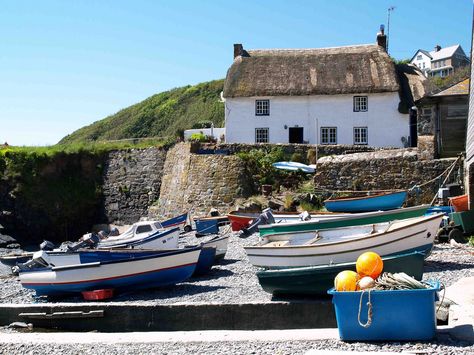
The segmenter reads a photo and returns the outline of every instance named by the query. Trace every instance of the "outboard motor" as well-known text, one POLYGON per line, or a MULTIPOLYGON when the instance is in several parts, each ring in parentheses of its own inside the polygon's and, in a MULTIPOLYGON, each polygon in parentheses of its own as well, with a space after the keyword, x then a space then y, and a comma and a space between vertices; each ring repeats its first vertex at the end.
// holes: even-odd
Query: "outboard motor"
POLYGON ((92 248, 96 246, 99 242, 100 238, 97 234, 93 233, 88 233, 83 236, 81 241, 78 242, 72 245, 68 245, 67 247, 68 251, 77 251, 78 249, 85 248, 92 248))
POLYGON ((311 215, 306 211, 303 211, 300 215, 299 213, 299 217, 301 221, 307 221, 311 219, 311 215))
POLYGON ((32 259, 24 263, 19 264, 13 267, 12 270, 14 274, 18 274, 21 271, 26 271, 30 270, 34 268, 38 268, 54 266, 53 264, 50 264, 48 255, 47 254, 44 250, 41 250, 34 253, 32 259))
POLYGON ((47 240, 45 240, 39 245, 40 249, 41 250, 48 251, 52 251, 55 247, 55 245, 51 242, 47 240))
POLYGON ((239 237, 247 237, 254 233, 258 230, 258 225, 263 225, 275 223, 275 221, 274 217, 270 208, 266 208, 268 209, 263 210, 259 217, 255 219, 251 225, 247 228, 243 229, 239 237))

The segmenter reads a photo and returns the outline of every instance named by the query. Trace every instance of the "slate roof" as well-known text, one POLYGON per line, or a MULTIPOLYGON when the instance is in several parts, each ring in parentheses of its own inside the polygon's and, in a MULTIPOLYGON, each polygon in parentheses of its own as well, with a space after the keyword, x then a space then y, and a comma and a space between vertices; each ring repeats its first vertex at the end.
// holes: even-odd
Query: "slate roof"
POLYGON ((438 93, 431 96, 437 97, 442 96, 463 95, 468 95, 469 93, 470 80, 471 79, 467 78, 438 93))

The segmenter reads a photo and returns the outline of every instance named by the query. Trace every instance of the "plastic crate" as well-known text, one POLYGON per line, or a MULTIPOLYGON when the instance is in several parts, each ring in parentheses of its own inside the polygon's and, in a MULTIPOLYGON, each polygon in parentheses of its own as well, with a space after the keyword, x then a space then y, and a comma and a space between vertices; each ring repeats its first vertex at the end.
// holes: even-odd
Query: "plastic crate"
POLYGON ((360 325, 358 319, 360 302, 361 302, 360 317, 360 322, 365 325, 368 320, 368 301, 369 291, 339 292, 332 289, 327 292, 334 297, 333 298, 340 339, 348 341, 379 341, 396 340, 400 341, 429 340, 435 336, 436 326, 435 303, 439 286, 439 282, 430 282, 431 287, 427 289, 405 290, 376 290, 370 291, 370 299, 372 306, 371 324, 367 327, 360 325))
POLYGON ((84 299, 85 300, 92 301, 109 299, 113 297, 114 291, 113 289, 99 289, 101 290, 86 291, 82 291, 82 295, 84 299))

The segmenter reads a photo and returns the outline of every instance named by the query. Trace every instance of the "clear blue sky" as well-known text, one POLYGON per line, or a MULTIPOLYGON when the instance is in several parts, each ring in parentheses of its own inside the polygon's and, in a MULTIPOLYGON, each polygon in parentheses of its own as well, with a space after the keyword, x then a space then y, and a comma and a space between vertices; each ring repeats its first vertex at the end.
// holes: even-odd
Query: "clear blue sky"
POLYGON ((390 54, 398 59, 410 58, 418 48, 430 50, 437 44, 447 46, 460 43, 469 56, 472 19, 472 0, 320 0, 186 1, 182 0, 86 1, 7 1, 1 1, 0 19, 0 143, 7 142, 14 145, 39 145, 54 144, 65 135, 156 93, 175 87, 223 78, 232 60, 233 43, 243 43, 245 48, 310 48, 373 43, 380 24, 387 22, 387 8, 395 5, 390 24, 390 54))

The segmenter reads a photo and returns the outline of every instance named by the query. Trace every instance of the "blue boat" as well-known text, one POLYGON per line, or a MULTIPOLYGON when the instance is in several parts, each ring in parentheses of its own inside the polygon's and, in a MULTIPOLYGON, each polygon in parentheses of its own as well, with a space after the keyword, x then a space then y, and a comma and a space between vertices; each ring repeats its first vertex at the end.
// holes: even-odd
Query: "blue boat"
POLYGON ((196 268, 193 274, 193 276, 200 276, 208 273, 212 267, 215 261, 216 251, 216 247, 207 247, 203 246, 201 250, 196 268))
POLYGON ((132 258, 125 258, 114 260, 98 261, 80 264, 61 266, 37 268, 19 271, 20 281, 23 287, 35 290, 37 295, 60 295, 102 289, 115 289, 119 292, 123 290, 151 288, 175 284, 186 280, 194 273, 201 250, 201 246, 192 248, 185 248, 172 251, 155 253, 150 255, 142 255, 138 253, 132 258))
POLYGON ((188 213, 186 211, 186 213, 161 222, 161 224, 163 228, 167 228, 179 226, 186 223, 188 217, 188 213))
POLYGON ((327 210, 331 212, 360 212, 383 211, 401 208, 407 197, 407 191, 397 191, 393 192, 383 192, 361 197, 351 197, 331 198, 323 202, 327 210))

